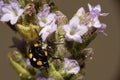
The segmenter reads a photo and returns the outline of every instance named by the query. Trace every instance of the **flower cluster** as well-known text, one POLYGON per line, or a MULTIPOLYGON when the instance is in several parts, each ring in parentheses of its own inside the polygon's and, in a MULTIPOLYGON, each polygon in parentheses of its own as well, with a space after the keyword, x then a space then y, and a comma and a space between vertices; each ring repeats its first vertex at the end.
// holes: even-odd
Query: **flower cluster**
POLYGON ((83 7, 81 7, 69 22, 69 24, 64 25, 63 28, 66 34, 65 36, 68 41, 75 41, 81 43, 82 43, 82 38, 81 38, 84 34, 88 32, 88 30, 92 27, 98 30, 96 31, 98 32, 103 32, 104 34, 104 30, 106 27, 106 25, 102 23, 100 23, 99 18, 99 16, 106 16, 109 14, 107 13, 101 13, 101 9, 100 5, 98 5, 94 7, 93 7, 89 4, 88 3, 89 12, 85 13, 85 11, 83 7))
MULTIPOLYGON (((31 69, 30 70, 35 68, 32 66, 29 58, 35 57, 37 58, 33 58, 33 62, 36 65, 44 66, 45 61, 42 62, 42 58, 43 60, 45 59, 41 57, 45 57, 48 56, 47 50, 51 54, 49 55, 53 56, 48 59, 48 62, 50 62, 50 68, 48 69, 48 75, 46 76, 44 75, 45 73, 41 71, 37 71, 35 72, 35 76, 36 80, 56 80, 59 76, 59 80, 69 80, 66 78, 70 77, 75 74, 82 74, 81 69, 84 67, 85 59, 86 58, 92 55, 92 50, 90 49, 85 49, 90 42, 92 41, 91 36, 95 36, 91 33, 89 38, 88 33, 92 30, 93 33, 95 33, 100 32, 106 35, 104 31, 106 27, 106 24, 100 22, 99 17, 102 16, 106 16, 109 14, 107 13, 101 13, 101 9, 100 5, 92 6, 88 3, 89 12, 85 12, 84 8, 82 7, 78 10, 72 18, 68 21, 65 15, 61 13, 58 14, 59 10, 55 9, 56 10, 52 10, 56 7, 53 3, 51 7, 48 0, 43 0, 47 2, 42 2, 42 0, 27 0, 25 2, 21 0, 8 0, 8 2, 1 0, 0 3, 0 21, 10 23, 10 27, 13 24, 17 30, 26 42, 26 47, 31 47, 31 44, 33 44, 33 42, 36 42, 35 46, 32 46, 33 50, 33 52, 30 52, 30 57, 26 57, 24 56, 26 60, 25 65, 26 73, 28 77, 34 74, 29 71, 29 67, 31 69), (55 60, 53 59, 54 55, 57 62, 58 60, 58 63, 54 63, 55 60), (54 35, 54 39, 50 40, 51 35, 54 35), (34 56, 34 53, 39 53, 39 56, 34 56), (69 58, 68 56, 67 58, 66 54, 70 54, 69 58), (38 62, 37 65, 34 61, 37 61, 38 58, 38 62), (84 38, 85 36, 87 41, 84 41, 84 38), (36 40, 39 39, 42 41, 33 41, 36 40), (51 72, 49 72, 49 71, 53 71, 53 76, 51 72), (45 49, 44 47, 43 45, 45 45, 45 49), (66 45, 70 44, 69 45, 69 46, 66 45), (28 69, 26 67, 27 65, 28 69), (36 37, 37 34, 37 39, 36 37), (34 39, 31 38, 36 38, 34 39)), ((23 68, 23 63, 22 65, 20 64, 23 68)))
POLYGON ((39 34, 39 35, 43 35, 41 36, 43 41, 45 41, 48 36, 49 35, 57 30, 57 24, 55 23, 57 19, 57 15, 54 13, 50 13, 50 6, 49 8, 48 4, 45 4, 43 7, 43 11, 40 11, 37 15, 39 22, 40 27, 42 27, 42 29, 39 34))
POLYGON ((9 4, 5 3, 2 1, 0 1, 0 14, 1 18, 0 21, 5 22, 11 21, 9 22, 13 25, 16 24, 20 16, 23 14, 24 10, 25 9, 22 9, 17 1, 10 1, 9 4))
MULTIPOLYGON (((107 26, 99 21, 99 16, 106 16, 109 14, 107 13, 101 13, 101 9, 100 5, 95 5, 97 6, 93 7, 89 4, 88 3, 89 12, 85 13, 85 11, 83 7, 79 9, 75 15, 69 22, 69 23, 63 26, 63 28, 66 34, 65 33, 66 40, 71 41, 75 41, 81 43, 82 43, 82 39, 81 37, 86 33, 87 33, 90 27, 93 27, 97 29, 97 32, 103 32, 104 34, 104 30, 106 27, 107 26)), ((41 35, 43 41, 45 41, 48 36, 49 35, 57 30, 57 26, 56 21, 58 16, 54 13, 52 13, 50 12, 50 8, 47 3, 43 6, 43 10, 39 11, 39 13, 37 13, 37 17, 39 21, 39 25, 42 29, 39 34, 40 35, 41 35)), ((0 14, 1 18, 0 19, 2 22, 6 22, 11 21, 9 22, 13 25, 16 24, 19 18, 23 15, 24 9, 22 9, 20 5, 16 0, 13 0, 8 3, 10 4, 6 3, 2 2, 4 1, 0 1, 0 14)))

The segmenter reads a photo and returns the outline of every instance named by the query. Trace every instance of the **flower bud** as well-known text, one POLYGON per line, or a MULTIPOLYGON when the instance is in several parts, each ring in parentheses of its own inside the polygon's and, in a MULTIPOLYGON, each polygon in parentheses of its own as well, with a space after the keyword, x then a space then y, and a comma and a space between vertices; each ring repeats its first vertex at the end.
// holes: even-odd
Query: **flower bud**
POLYGON ((68 20, 66 16, 60 11, 56 11, 57 17, 58 15, 58 21, 57 19, 58 25, 62 25, 67 24, 68 20))
POLYGON ((85 48, 82 52, 83 55, 87 58, 91 58, 91 57, 94 53, 93 49, 91 48, 85 48))
POLYGON ((60 11, 56 11, 57 16, 58 16, 57 22, 58 26, 59 24, 58 31, 60 35, 64 35, 64 30, 63 32, 62 26, 68 23, 68 20, 66 16, 60 11))
POLYGON ((40 27, 35 25, 30 24, 29 26, 24 26, 20 24, 17 24, 16 29, 17 29, 19 33, 22 37, 24 39, 28 42, 32 42, 36 40, 39 36, 38 35, 39 30, 40 32, 40 27))
POLYGON ((14 61, 19 62, 22 60, 22 56, 20 52, 16 51, 12 51, 10 55, 14 61))

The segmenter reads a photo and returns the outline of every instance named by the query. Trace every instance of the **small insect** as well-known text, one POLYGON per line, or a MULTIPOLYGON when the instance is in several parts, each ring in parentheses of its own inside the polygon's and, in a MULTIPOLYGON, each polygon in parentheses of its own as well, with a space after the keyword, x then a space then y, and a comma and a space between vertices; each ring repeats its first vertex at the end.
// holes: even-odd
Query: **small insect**
POLYGON ((33 67, 41 69, 49 67, 48 62, 48 58, 47 60, 48 53, 46 47, 47 47, 45 43, 44 44, 40 38, 39 40, 38 40, 33 44, 30 46, 29 50, 28 57, 30 60, 30 62, 33 67))

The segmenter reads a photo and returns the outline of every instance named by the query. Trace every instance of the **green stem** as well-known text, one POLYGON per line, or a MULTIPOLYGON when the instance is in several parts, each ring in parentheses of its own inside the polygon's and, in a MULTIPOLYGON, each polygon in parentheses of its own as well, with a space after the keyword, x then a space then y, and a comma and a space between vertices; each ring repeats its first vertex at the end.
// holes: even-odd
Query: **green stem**
POLYGON ((25 15, 22 15, 22 25, 25 26, 27 25, 27 21, 25 15))
POLYGON ((64 80, 62 76, 61 77, 60 73, 57 72, 52 62, 51 64, 50 62, 49 66, 50 66, 48 70, 49 74, 49 77, 51 77, 55 79, 56 80, 64 80))
POLYGON ((24 8, 27 3, 27 0, 18 0, 18 1, 23 8, 24 8))
POLYGON ((12 66, 13 66, 19 75, 21 79, 22 80, 35 80, 35 77, 32 75, 24 68, 19 64, 13 60, 11 56, 9 55, 8 57, 12 66))

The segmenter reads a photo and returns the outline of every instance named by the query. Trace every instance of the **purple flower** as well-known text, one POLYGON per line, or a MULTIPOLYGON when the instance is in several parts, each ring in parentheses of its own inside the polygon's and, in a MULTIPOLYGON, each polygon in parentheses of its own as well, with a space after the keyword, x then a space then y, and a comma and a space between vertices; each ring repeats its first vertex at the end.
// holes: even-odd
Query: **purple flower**
POLYGON ((56 80, 53 78, 46 78, 41 74, 43 73, 39 72, 36 74, 36 80, 56 80))
POLYGON ((106 28, 106 24, 104 24, 102 23, 100 27, 101 28, 97 28, 97 32, 103 33, 106 37, 107 35, 104 31, 106 28))
POLYGON ((75 16, 70 20, 69 24, 64 25, 63 28, 65 32, 65 36, 66 40, 71 41, 75 41, 81 43, 82 43, 82 39, 81 36, 82 36, 88 31, 88 27, 86 25, 82 24, 80 24, 80 19, 76 16, 75 16))
POLYGON ((76 74, 80 71, 80 67, 77 61, 76 60, 72 60, 70 59, 64 58, 64 69, 67 74, 76 74))
POLYGON ((90 23, 89 21, 88 27, 93 27, 97 29, 97 32, 104 33, 102 34, 107 35, 104 31, 106 28, 106 24, 100 23, 99 19, 97 18, 99 17, 95 17, 90 23))
POLYGON ((50 8, 46 3, 43 7, 43 11, 38 13, 37 15, 39 22, 40 27, 44 27, 51 24, 51 23, 55 23, 57 18, 56 14, 54 13, 50 13, 50 8))
POLYGON ((48 4, 45 4, 43 7, 43 11, 38 13, 37 15, 39 22, 40 27, 42 27, 42 29, 39 34, 40 35, 41 35, 43 41, 45 41, 48 36, 57 30, 57 25, 55 23, 57 19, 57 15, 53 13, 50 13, 50 6, 49 8, 48 4))
POLYGON ((8 4, 1 8, 3 13, 2 18, 1 16, 1 20, 2 22, 6 22, 11 21, 9 22, 13 25, 16 24, 20 16, 23 14, 24 10, 20 8, 20 4, 19 6, 18 2, 10 2, 10 4, 8 4))
POLYGON ((6 6, 5 5, 3 1, 0 1, 0 16, 3 14, 2 9, 2 7, 6 6))
POLYGON ((106 25, 101 23, 100 22, 98 18, 100 17, 98 16, 107 16, 109 14, 107 13, 101 13, 101 9, 100 5, 96 5, 95 7, 92 7, 89 3, 88 6, 90 13, 90 21, 88 25, 89 27, 93 27, 97 29, 97 32, 101 32, 105 35, 106 35, 108 34, 104 33, 104 29, 106 28, 106 25))
POLYGON ((43 41, 45 41, 48 36, 57 30, 57 25, 54 23, 49 24, 51 25, 47 25, 40 31, 39 35, 41 35, 43 41))
POLYGON ((76 14, 76 16, 80 17, 80 18, 84 16, 85 15, 85 11, 83 7, 79 8, 76 14))
POLYGON ((11 0, 11 2, 18 2, 18 0, 11 0))
POLYGON ((40 77, 35 80, 56 80, 54 78, 50 78, 40 77))
POLYGON ((28 67, 32 67, 32 66, 29 59, 26 59, 26 63, 28 67))
POLYGON ((88 7, 90 12, 91 17, 94 18, 98 16, 107 16, 109 14, 107 13, 101 13, 101 6, 99 4, 94 7, 89 4, 88 3, 88 7))
POLYGON ((99 17, 96 17, 88 23, 88 27, 92 27, 99 28, 101 27, 101 24, 98 18, 99 17))

